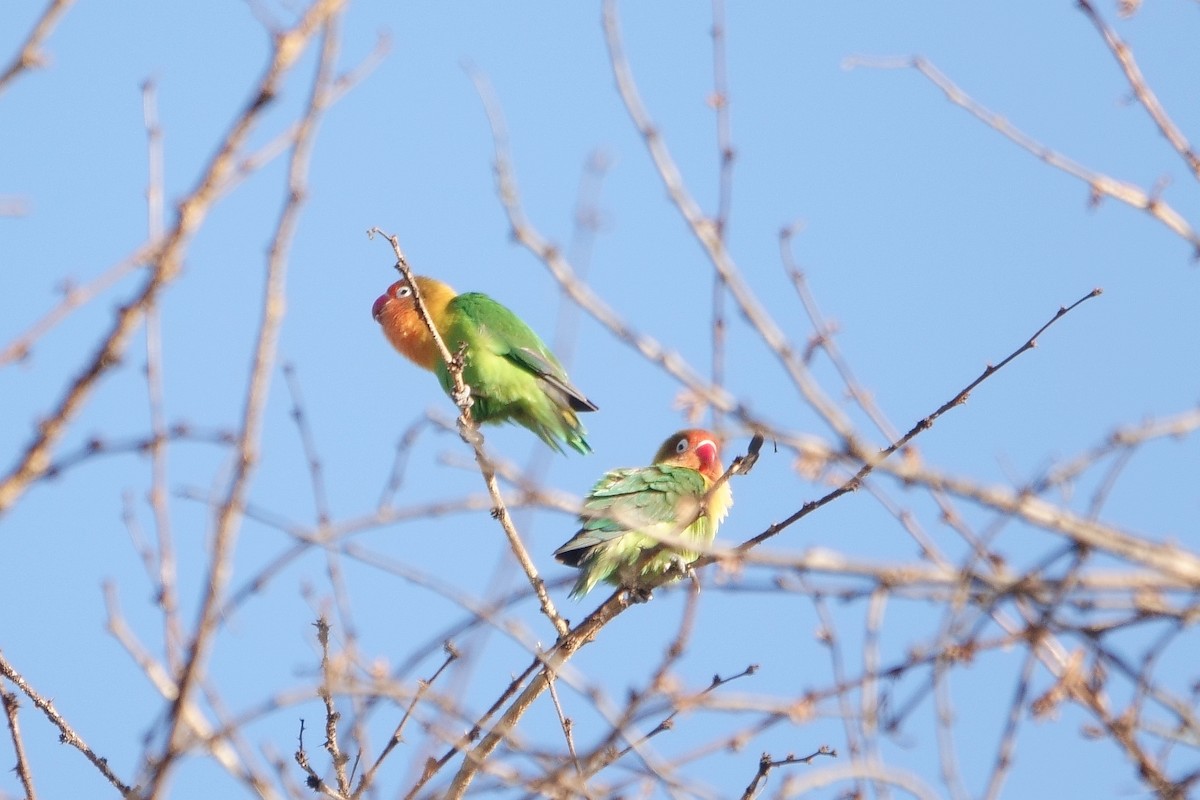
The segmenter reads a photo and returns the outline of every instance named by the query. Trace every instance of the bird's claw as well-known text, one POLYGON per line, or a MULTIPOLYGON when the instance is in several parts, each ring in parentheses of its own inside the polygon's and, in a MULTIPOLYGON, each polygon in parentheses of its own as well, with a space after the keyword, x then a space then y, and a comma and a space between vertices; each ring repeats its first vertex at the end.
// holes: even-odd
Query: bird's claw
POLYGON ((460 417, 458 421, 458 430, 461 438, 473 447, 478 447, 483 445, 483 438, 477 429, 472 425, 467 423, 465 419, 460 417))
POLYGON ((653 591, 650 587, 636 586, 625 587, 626 595, 630 603, 637 604, 645 603, 652 599, 653 595, 653 591))
POLYGON ((692 570, 691 563, 685 560, 681 554, 677 553, 670 553, 666 573, 678 572, 681 578, 686 576, 692 570))
POLYGON ((451 391, 451 398, 458 407, 463 408, 471 405, 472 401, 471 387, 464 383, 460 391, 457 387, 451 391))

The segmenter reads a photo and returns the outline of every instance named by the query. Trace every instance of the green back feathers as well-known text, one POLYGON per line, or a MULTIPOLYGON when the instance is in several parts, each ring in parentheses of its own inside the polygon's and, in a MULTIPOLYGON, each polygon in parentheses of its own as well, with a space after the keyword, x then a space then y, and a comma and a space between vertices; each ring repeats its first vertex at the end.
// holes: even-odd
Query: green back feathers
MULTIPOLYGON (((531 430, 550 446, 561 452, 563 442, 584 455, 591 451, 576 412, 598 410, 571 382, 561 364, 536 333, 509 309, 480 292, 457 295, 448 305, 441 332, 448 348, 455 352, 463 341, 468 347, 463 379, 471 387, 474 399, 473 416, 479 422, 513 421, 531 430)), ((449 392, 452 382, 445 364, 438 364, 437 374, 444 388, 449 392)))
MULTIPOLYGON (((606 473, 587 496, 581 514, 582 526, 577 535, 553 553, 562 563, 582 569, 571 593, 573 597, 583 596, 603 579, 617 584, 630 577, 621 575, 620 571, 635 564, 643 551, 655 547, 666 537, 679 537, 707 545, 714 538, 719 520, 705 514, 681 532, 678 525, 694 513, 707 488, 705 479, 698 471, 684 467, 660 464, 639 468, 618 469, 606 473)), ((664 550, 644 565, 641 575, 661 574, 680 558, 688 564, 698 556, 697 552, 664 550)))

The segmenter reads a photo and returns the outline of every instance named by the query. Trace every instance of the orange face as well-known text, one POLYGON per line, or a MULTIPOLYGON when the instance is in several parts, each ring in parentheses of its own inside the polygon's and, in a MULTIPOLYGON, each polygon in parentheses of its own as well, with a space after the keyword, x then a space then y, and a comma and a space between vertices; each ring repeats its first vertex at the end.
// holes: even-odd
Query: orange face
MULTIPOLYGON (((434 370, 439 358, 435 343, 417 310, 412 287, 407 281, 402 279, 389 286, 386 292, 375 300, 372 309, 372 316, 381 326, 384 333, 393 347, 416 364, 430 370, 434 370)), ((436 280, 417 276, 415 280, 423 302, 436 326, 443 317, 447 305, 455 295, 454 289, 436 280)))
POLYGON ((711 481, 717 480, 723 472, 720 456, 720 450, 715 434, 703 429, 685 429, 674 434, 662 444, 655 456, 654 463, 667 463, 697 470, 711 481))

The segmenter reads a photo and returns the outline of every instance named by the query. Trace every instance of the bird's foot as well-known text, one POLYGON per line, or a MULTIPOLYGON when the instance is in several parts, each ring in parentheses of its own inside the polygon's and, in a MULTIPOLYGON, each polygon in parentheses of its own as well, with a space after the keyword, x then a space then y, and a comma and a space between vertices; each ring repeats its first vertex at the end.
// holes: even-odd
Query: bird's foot
POLYGON ((482 446, 483 442, 483 438, 477 429, 473 424, 469 424, 463 417, 459 417, 457 427, 461 438, 474 448, 478 448, 482 446))
POLYGON ((472 398, 470 386, 464 383, 461 390, 455 388, 451 390, 451 396, 454 403, 460 408, 465 408, 472 405, 472 398))
POLYGON ((668 562, 664 573, 677 579, 685 577, 692 572, 691 562, 685 560, 681 554, 677 553, 671 553, 668 557, 668 562))
POLYGON ((631 604, 638 604, 645 603, 652 599, 653 591, 650 587, 636 586, 631 587, 625 587, 626 596, 631 604))

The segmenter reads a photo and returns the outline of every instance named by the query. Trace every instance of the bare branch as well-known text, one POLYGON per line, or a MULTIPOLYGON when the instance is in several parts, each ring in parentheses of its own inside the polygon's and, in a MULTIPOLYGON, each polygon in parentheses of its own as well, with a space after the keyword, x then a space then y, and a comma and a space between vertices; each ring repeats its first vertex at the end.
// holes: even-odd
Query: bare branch
MULTIPOLYGON (((27 697, 60 732, 60 741, 78 750, 98 769, 108 782, 125 795, 132 791, 131 787, 120 780, 109 766, 108 759, 97 755, 92 749, 55 708, 52 701, 45 698, 33 689, 0 651, 0 676, 9 681, 27 697)), ((8 703, 6 699, 5 706, 7 714, 8 703)))
POLYGON ((1143 106, 1165 138, 1183 159, 1195 178, 1200 179, 1200 160, 1181 130, 1175 125, 1146 81, 1129 47, 1103 19, 1088 0, 1077 0, 1077 5, 1094 25, 1123 71, 1138 102, 1143 106))
POLYGON ((49 36, 61 17, 70 6, 73 0, 50 0, 42 14, 37 21, 11 63, 0 74, 0 93, 7 89, 12 82, 23 72, 44 66, 45 57, 40 51, 40 47, 49 36))
POLYGON ((1189 243, 1200 257, 1200 237, 1184 217, 1154 193, 1087 168, 1038 142, 1018 129, 1001 116, 979 104, 923 57, 917 56, 909 58, 883 59, 854 58, 847 60, 846 67, 867 67, 881 69, 913 68, 942 90, 949 101, 964 109, 988 126, 1049 165, 1075 177, 1087 184, 1094 200, 1108 196, 1146 212, 1189 243))

